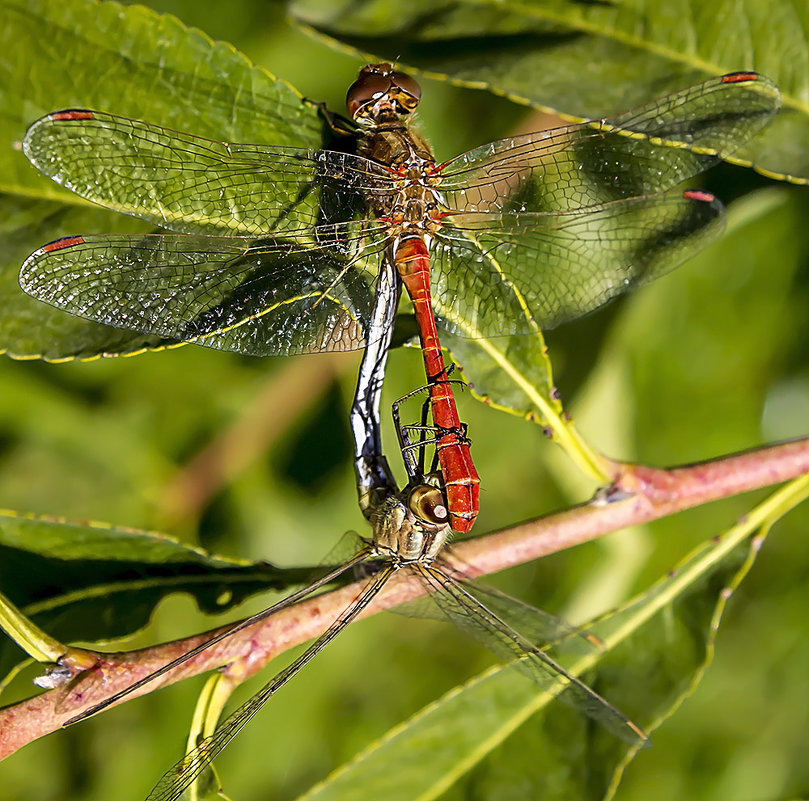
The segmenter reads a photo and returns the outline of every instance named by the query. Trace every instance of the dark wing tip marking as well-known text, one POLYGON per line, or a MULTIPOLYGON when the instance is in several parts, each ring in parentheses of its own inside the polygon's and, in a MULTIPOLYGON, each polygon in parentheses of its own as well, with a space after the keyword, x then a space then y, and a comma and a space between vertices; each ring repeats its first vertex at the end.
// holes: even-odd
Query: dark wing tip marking
POLYGON ((36 253, 49 253, 61 250, 78 245, 84 244, 85 240, 82 236, 69 236, 55 240, 44 245, 36 253))
POLYGON ((723 75, 721 79, 722 83, 733 83, 752 82, 759 81, 761 77, 758 73, 752 72, 736 72, 723 75))
POLYGON ((92 111, 84 110, 65 110, 63 111, 53 112, 45 118, 51 121, 63 121, 86 120, 94 118, 94 114, 92 111))
POLYGON ((700 190, 687 190, 683 192, 683 198, 709 203, 714 203, 717 199, 712 193, 700 190))

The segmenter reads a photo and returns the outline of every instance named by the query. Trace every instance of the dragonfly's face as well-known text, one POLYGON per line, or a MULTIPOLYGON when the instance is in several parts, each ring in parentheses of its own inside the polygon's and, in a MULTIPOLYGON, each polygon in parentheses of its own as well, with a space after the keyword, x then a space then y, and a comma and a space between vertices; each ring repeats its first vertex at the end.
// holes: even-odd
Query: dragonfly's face
POLYGON ((410 511, 424 526, 446 526, 449 521, 449 510, 443 487, 443 481, 440 473, 431 473, 423 478, 422 482, 410 488, 407 493, 407 506, 410 511))
POLYGON ((407 116, 414 111, 420 101, 421 91, 419 84, 409 75, 395 71, 389 62, 366 66, 361 70, 358 78, 347 91, 346 102, 350 116, 360 125, 371 125, 381 122, 400 119, 407 116))
POLYGON ((379 509, 372 522, 374 529, 374 540, 379 550, 400 562, 419 562, 433 559, 444 546, 451 532, 449 524, 449 513, 439 474, 425 477, 423 483, 408 487, 401 495, 390 495, 379 509))

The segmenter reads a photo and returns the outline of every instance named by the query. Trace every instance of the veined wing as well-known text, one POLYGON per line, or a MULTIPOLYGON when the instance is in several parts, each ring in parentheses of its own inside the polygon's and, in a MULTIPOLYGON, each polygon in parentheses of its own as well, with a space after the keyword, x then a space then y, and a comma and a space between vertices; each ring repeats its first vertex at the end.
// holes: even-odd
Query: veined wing
POLYGON ((531 212, 569 210, 670 189, 734 152, 763 128, 780 108, 780 92, 772 81, 754 73, 736 73, 711 79, 616 116, 599 121, 587 122, 500 140, 467 152, 444 165, 440 187, 448 208, 462 211, 531 212))
POLYGON ((62 724, 62 729, 92 716, 123 699, 142 687, 150 683, 203 652, 249 627, 301 601, 319 589, 366 561, 372 554, 370 548, 363 548, 346 562, 324 574, 308 585, 255 614, 222 630, 210 638, 122 690, 91 706, 62 724))
POLYGON ((232 739, 279 689, 297 674, 299 670, 309 662, 367 606, 382 588, 395 568, 388 566, 379 573, 355 600, 315 642, 293 662, 272 679, 260 690, 219 725, 213 734, 205 739, 164 774, 145 801, 176 801, 188 786, 222 751, 232 739))
POLYGON ((257 356, 357 349, 364 344, 366 322, 373 306, 378 259, 386 241, 381 223, 365 222, 318 227, 317 237, 302 245, 298 236, 255 239, 182 235, 100 235, 67 237, 41 247, 26 260, 20 271, 20 285, 29 295, 76 315, 112 326, 257 356))
MULTIPOLYGON (((464 593, 472 596, 473 600, 515 629, 525 638, 543 651, 561 646, 569 656, 588 657, 602 648, 602 642, 584 629, 575 627, 558 617, 522 601, 476 579, 472 580, 443 559, 436 566, 438 571, 446 578, 462 586, 464 593)), ((420 618, 446 620, 447 615, 442 606, 428 596, 408 602, 392 610, 397 613, 420 618)))
POLYGON ((641 745, 649 741, 646 734, 617 709, 549 656, 540 646, 531 642, 473 596, 466 587, 451 579, 438 568, 420 567, 419 572, 433 590, 431 596, 450 621, 505 660, 516 660, 515 666, 541 688, 573 706, 598 722, 614 735, 633 745, 641 745))
POLYGON ((470 338, 501 336, 549 328, 592 311, 614 297, 668 273, 715 238, 723 228, 723 206, 710 194, 691 191, 632 198, 589 209, 557 213, 492 214, 478 213, 452 215, 444 219, 445 226, 434 237, 431 266, 433 303, 443 329, 470 338))
POLYGON ((462 572, 444 560, 440 560, 440 571, 457 584, 479 604, 520 632, 522 636, 538 647, 543 649, 564 646, 566 653, 584 656, 599 650, 602 646, 601 641, 582 628, 575 627, 563 619, 505 593, 477 579, 471 580, 462 572))
MULTIPOLYGON (((361 205, 360 189, 386 187, 391 179, 384 169, 368 159, 334 151, 221 142, 106 113, 86 110, 67 110, 49 114, 30 125, 23 140, 23 152, 39 170, 82 197, 113 210, 133 215, 165 228, 184 233, 211 235, 271 236, 309 229, 322 222, 322 207, 342 208, 349 215, 361 205)), ((350 219, 346 216, 324 221, 333 223, 350 219)))

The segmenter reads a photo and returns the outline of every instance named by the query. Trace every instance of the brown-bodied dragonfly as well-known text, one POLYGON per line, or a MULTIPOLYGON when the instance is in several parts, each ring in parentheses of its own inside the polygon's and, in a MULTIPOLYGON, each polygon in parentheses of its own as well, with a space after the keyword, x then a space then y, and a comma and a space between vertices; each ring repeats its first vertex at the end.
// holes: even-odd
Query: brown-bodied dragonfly
MULTIPOLYGON (((381 389, 392 331, 389 323, 399 303, 396 290, 377 293, 369 324, 373 335, 364 353, 351 417, 357 455, 356 468, 361 506, 372 527, 372 536, 350 560, 271 607, 224 630, 120 692, 88 708, 65 724, 70 725, 106 708, 212 646, 312 594, 340 576, 356 569, 368 577, 351 603, 336 616, 331 624, 297 659, 271 679, 162 776, 146 801, 176 801, 274 694, 288 682, 365 609, 369 607, 396 573, 418 580, 435 603, 429 606, 523 672, 544 692, 568 702, 632 745, 644 745, 648 739, 644 731, 555 660, 548 648, 564 644, 569 654, 591 658, 601 642, 588 633, 576 630, 551 615, 470 579, 445 550, 450 536, 448 501, 442 472, 436 470, 437 444, 424 420, 414 426, 399 424, 399 401, 394 406, 394 416, 409 483, 400 492, 382 452, 378 416, 381 389), (423 471, 429 450, 434 454, 431 473, 423 471)), ((387 260, 380 269, 380 287, 393 287, 397 273, 394 263, 387 260)))
MULTIPOLYGON (((451 534, 447 497, 442 472, 418 473, 410 467, 424 463, 424 455, 410 460, 408 485, 400 491, 394 483, 378 482, 365 507, 374 534, 350 560, 277 604, 225 630, 141 680, 68 721, 66 726, 97 713, 215 644, 305 598, 346 573, 359 569, 366 578, 354 599, 301 655, 267 682, 161 777, 146 801, 176 801, 268 701, 378 597, 393 576, 400 573, 419 581, 434 603, 434 610, 509 662, 551 696, 557 696, 600 723, 608 731, 634 746, 646 744, 647 734, 620 711, 555 660, 548 648, 564 644, 568 653, 589 658, 602 645, 595 637, 478 581, 472 581, 445 550, 451 534)), ((367 351, 357 395, 368 398, 372 407, 377 400, 389 337, 383 334, 367 351)), ((406 427, 399 431, 400 441, 411 450, 438 446, 433 440, 424 445, 410 442, 406 427)), ((375 312, 381 317, 390 312, 390 300, 381 297, 375 312)), ((365 451, 370 461, 385 462, 381 453, 371 454, 376 445, 370 441, 365 451)), ((365 423, 368 433, 378 429, 371 419, 365 423)))
POLYGON ((424 140, 407 127, 421 96, 417 82, 388 64, 367 65, 347 93, 357 153, 214 141, 102 112, 74 109, 52 113, 35 122, 25 134, 23 151, 38 169, 83 197, 182 234, 69 236, 42 246, 23 263, 19 283, 30 295, 74 314, 110 325, 257 356, 354 349, 367 344, 380 262, 392 262, 412 301, 419 328, 452 529, 468 532, 477 515, 479 480, 459 418, 438 339, 438 328, 463 336, 493 337, 548 328, 592 310, 619 294, 661 276, 690 256, 718 231, 723 208, 710 194, 699 191, 666 191, 736 150, 765 125, 781 105, 777 86, 755 73, 735 73, 711 79, 618 116, 494 141, 439 165, 424 140))

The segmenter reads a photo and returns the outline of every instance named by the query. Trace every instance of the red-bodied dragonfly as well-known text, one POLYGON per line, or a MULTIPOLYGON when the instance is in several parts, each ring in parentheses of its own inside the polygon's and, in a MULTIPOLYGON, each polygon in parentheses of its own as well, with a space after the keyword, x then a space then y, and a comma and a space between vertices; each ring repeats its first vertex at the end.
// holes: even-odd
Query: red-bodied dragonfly
MULTIPOLYGON (((600 723, 605 729, 633 746, 642 746, 649 740, 642 729, 553 658, 548 649, 563 644, 569 656, 591 659, 601 645, 600 641, 585 631, 574 629, 563 621, 477 581, 472 582, 444 550, 451 535, 447 497, 441 471, 413 476, 402 492, 394 484, 379 488, 369 505, 368 517, 373 526, 373 537, 350 561, 324 575, 321 579, 270 608, 226 630, 123 691, 71 719, 65 726, 89 717, 220 641, 309 595, 348 571, 359 569, 367 578, 353 601, 301 655, 268 682, 164 774, 148 796, 147 801, 176 801, 274 694, 290 680, 373 602, 394 574, 406 572, 421 582, 434 603, 434 610, 507 661, 547 693, 561 699, 600 723)), ((406 432, 400 432, 400 441, 408 440, 406 432)))
POLYGON ((25 261, 20 274, 21 287, 34 297, 77 315, 109 325, 252 355, 274 355, 360 348, 367 343, 379 264, 392 261, 411 298, 419 328, 452 529, 469 532, 477 514, 479 481, 458 415, 439 343, 438 328, 463 336, 494 337, 552 327, 595 309, 613 297, 665 274, 703 246, 720 229, 721 204, 704 191, 664 192, 735 151, 765 125, 781 105, 777 87, 763 76, 745 72, 714 78, 615 117, 497 140, 438 165, 425 141, 406 126, 421 97, 417 81, 387 64, 367 65, 347 93, 357 153, 213 141, 102 112, 66 109, 36 121, 24 136, 23 151, 38 169, 84 198, 183 234, 131 236, 69 236, 42 246, 25 261))
MULTIPOLYGON (((420 424, 403 426, 399 420, 400 399, 394 406, 394 420, 408 475, 408 485, 400 492, 381 449, 378 414, 380 396, 398 296, 396 290, 377 294, 369 322, 371 338, 362 358, 355 401, 351 415, 357 453, 356 468, 361 506, 372 527, 372 538, 350 560, 273 606, 225 630, 122 691, 89 708, 65 724, 74 723, 100 711, 215 644, 301 600, 350 571, 359 569, 368 579, 354 599, 317 640, 287 668, 283 669, 162 776, 147 801, 175 801, 261 708, 271 698, 377 597, 394 573, 413 574, 435 602, 431 607, 507 661, 511 661, 542 690, 563 699, 633 746, 647 743, 644 731, 555 660, 547 648, 564 644, 569 655, 590 658, 601 643, 597 638, 479 582, 472 582, 445 551, 450 534, 448 501, 442 473, 435 470, 437 444, 425 422, 428 406, 424 405, 420 424), (433 471, 425 475, 426 454, 433 449, 433 471)), ((392 262, 382 264, 379 283, 384 287, 395 283, 396 269, 392 262)))

